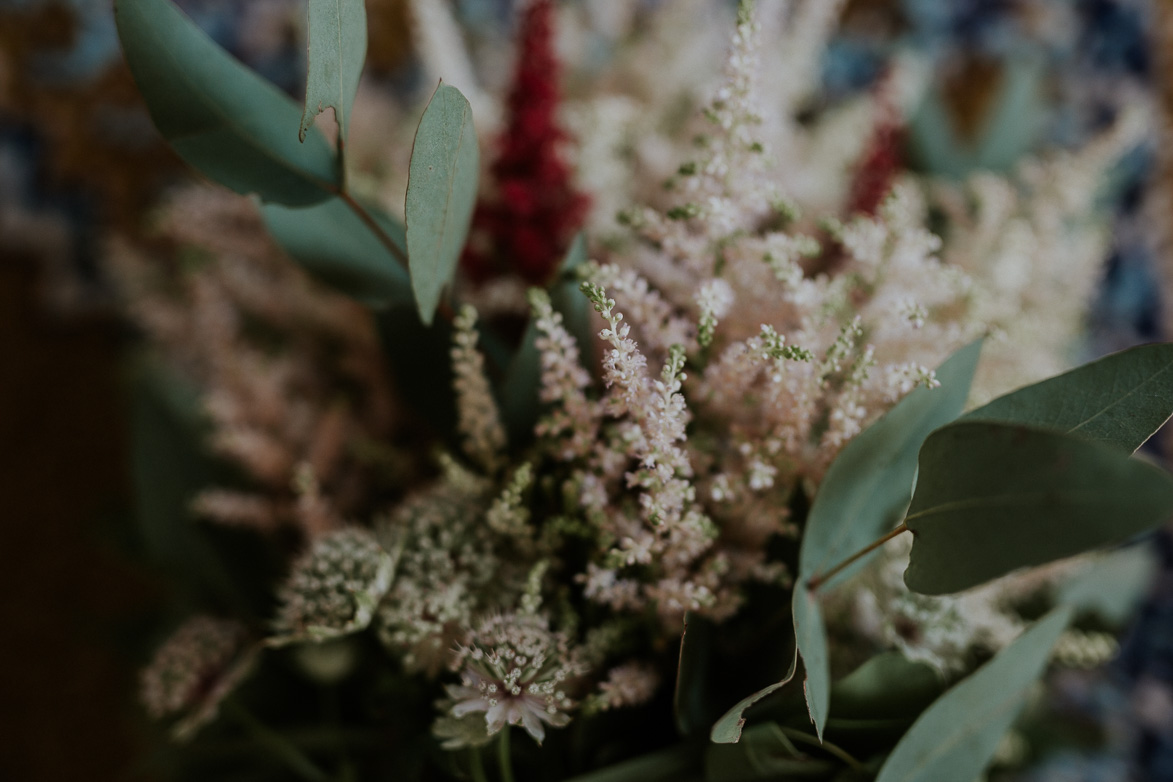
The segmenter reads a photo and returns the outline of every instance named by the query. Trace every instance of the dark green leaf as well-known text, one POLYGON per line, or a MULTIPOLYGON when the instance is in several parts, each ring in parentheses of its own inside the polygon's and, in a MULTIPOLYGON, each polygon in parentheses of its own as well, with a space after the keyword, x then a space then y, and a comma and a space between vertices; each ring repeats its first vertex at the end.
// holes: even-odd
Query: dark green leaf
POLYGON ((820 739, 829 713, 830 687, 830 674, 827 647, 827 639, 817 594, 800 583, 794 587, 792 607, 797 645, 805 670, 804 692, 810 718, 820 739))
POLYGON ((585 774, 574 777, 566 782, 690 782, 703 779, 700 772, 705 744, 693 741, 655 752, 642 754, 633 759, 619 763, 585 774))
POLYGON ((516 445, 531 440, 540 408, 539 389, 541 372, 540 355, 535 343, 538 336, 536 322, 531 319, 523 334, 521 343, 510 360, 499 388, 498 399, 510 443, 516 445))
POLYGON ((787 674, 780 680, 748 696, 737 703, 718 720, 713 726, 710 733, 710 740, 715 743, 735 743, 740 740, 746 720, 744 713, 750 708, 789 683, 793 678, 796 672, 798 659, 798 651, 796 647, 794 657, 787 674))
POLYGON ((1069 621, 1071 609, 1061 608, 1052 612, 965 680, 945 693, 922 714, 897 745, 885 763, 876 782, 935 782, 976 777, 992 758, 1003 735, 1013 722, 1024 702, 1030 685, 1037 680, 1044 670, 1052 648, 1069 621))
MULTIPOLYGON (((334 198, 309 208, 291 208, 274 205, 262 206, 262 213, 269 231, 287 253, 316 277, 340 291, 376 307, 410 303, 412 299, 410 279, 402 264, 340 198, 334 198)), ((385 233, 401 248, 405 247, 404 231, 400 224, 376 209, 365 207, 385 233)))
POLYGON ((1131 452, 1140 447, 1173 413, 1173 344, 1153 344, 1136 347, 1119 352, 998 398, 986 405, 963 416, 962 420, 1000 420, 1060 430, 1125 448, 1131 452))
POLYGON ((1173 515, 1173 480, 1166 472, 1108 445, 1057 432, 1009 424, 964 421, 951 424, 930 435, 921 450, 918 483, 905 523, 915 536, 905 580, 910 589, 930 595, 964 590, 1022 567, 1036 565, 1119 542, 1160 525, 1173 515))
POLYGON ((396 392, 413 414, 413 420, 425 423, 433 433, 454 445, 457 419, 451 362, 452 326, 443 319, 426 327, 412 308, 394 307, 378 312, 376 321, 385 355, 390 366, 396 392))
MULTIPOLYGON (((909 394, 878 421, 848 443, 831 466, 817 493, 803 532, 799 567, 801 579, 805 580, 836 565, 895 527, 909 502, 917 466, 917 453, 929 433, 956 418, 963 408, 980 354, 981 342, 977 341, 959 350, 936 371, 940 386, 935 389, 918 388, 909 394)), ((834 584, 857 569, 854 565, 827 583, 834 584)))
POLYGON ((411 280, 421 318, 425 324, 430 324, 440 301, 442 292, 451 282, 468 233, 477 194, 479 151, 470 107, 464 96, 454 87, 441 83, 429 103, 417 129, 410 162, 405 211, 406 233, 411 280))
POLYGON ((790 779, 825 778, 842 764, 830 760, 812 758, 797 748, 781 727, 774 723, 767 723, 749 728, 740 742, 735 746, 727 744, 710 746, 706 754, 706 782, 745 782, 762 779, 790 779))
POLYGON ((299 134, 303 141, 316 116, 327 108, 333 108, 340 134, 341 148, 347 139, 348 124, 366 53, 367 41, 366 13, 363 0, 308 0, 308 67, 305 108, 301 120, 299 134))
POLYGON ((688 612, 685 617, 685 627, 681 640, 673 706, 677 729, 683 735, 688 736, 704 729, 710 714, 710 694, 708 688, 708 676, 713 654, 714 629, 713 622, 688 612))
POLYGON ((586 296, 582 293, 577 275, 577 269, 588 260, 585 236, 580 233, 575 236, 562 263, 557 276, 549 291, 552 307, 562 315, 564 325, 567 331, 576 341, 585 362, 589 363, 593 348, 598 341, 592 328, 592 309, 586 296))
POLYGON ((236 61, 195 26, 170 0, 115 0, 116 21, 126 60, 157 128, 184 160, 212 179, 240 193, 257 193, 263 200, 294 206, 308 206, 336 194, 339 182, 334 154, 323 136, 314 130, 301 145, 292 129, 300 123, 300 108, 271 84, 236 61))
POLYGON ((940 674, 927 664, 908 660, 900 652, 887 652, 875 656, 831 687, 830 711, 839 717, 854 719, 889 719, 916 716, 943 691, 945 683, 940 674))
POLYGON ((1145 593, 1152 585, 1159 566, 1157 555, 1150 544, 1142 543, 1105 554, 1062 584, 1058 590, 1058 601, 1079 610, 1096 614, 1102 621, 1117 627, 1122 626, 1136 609, 1145 593))

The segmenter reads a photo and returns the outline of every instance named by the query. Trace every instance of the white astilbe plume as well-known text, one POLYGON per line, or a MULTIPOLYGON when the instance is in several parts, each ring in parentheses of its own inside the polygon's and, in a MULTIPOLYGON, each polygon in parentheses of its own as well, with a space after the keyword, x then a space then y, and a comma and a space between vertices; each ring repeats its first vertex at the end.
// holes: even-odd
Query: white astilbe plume
POLYGON ((541 371, 539 400, 550 407, 537 425, 536 434, 554 444, 554 450, 558 458, 568 461, 586 455, 594 443, 599 423, 597 408, 586 396, 585 390, 590 384, 590 376, 580 363, 580 350, 573 337, 566 331, 561 314, 554 311, 547 294, 539 289, 531 289, 529 300, 538 334, 535 345, 540 354, 541 371))
POLYGON ((477 348, 476 309, 466 304, 454 319, 453 346, 451 353, 459 431, 465 453, 486 471, 493 472, 500 462, 506 442, 506 438, 500 415, 484 370, 484 357, 477 348))

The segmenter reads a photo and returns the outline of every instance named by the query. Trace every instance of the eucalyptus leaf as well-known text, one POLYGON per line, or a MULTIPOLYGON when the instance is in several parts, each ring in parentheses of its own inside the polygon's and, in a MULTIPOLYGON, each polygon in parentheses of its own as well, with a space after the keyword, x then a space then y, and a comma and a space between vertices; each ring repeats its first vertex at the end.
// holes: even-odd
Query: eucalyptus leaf
POLYGON ((817 593, 800 583, 795 585, 792 601, 792 607, 797 645, 805 670, 804 692, 809 715, 820 741, 829 712, 830 698, 830 674, 826 634, 817 593))
POLYGON ((685 629, 682 633, 673 703, 674 716, 678 732, 687 737, 706 727, 706 718, 709 714, 708 670, 712 660, 715 627, 711 621, 690 612, 685 614, 685 629))
POLYGON ((536 346, 539 333, 535 321, 531 319, 523 333, 522 340, 506 368, 497 396, 509 441, 514 446, 531 440, 540 407, 539 390, 541 371, 541 356, 536 346))
POLYGON ((293 131, 301 116, 300 108, 273 85, 235 60, 197 27, 169 0, 115 0, 115 19, 126 60, 158 130, 184 160, 211 179, 242 194, 255 193, 264 201, 304 207, 324 200, 339 192, 339 179, 334 153, 322 134, 314 130, 301 145, 293 131))
POLYGON ((1010 424, 969 421, 953 423, 931 434, 921 450, 919 479, 905 523, 914 535, 910 564, 904 575, 909 589, 926 594, 941 594, 967 589, 1021 567, 1037 565, 1122 541, 1156 527, 1173 517, 1173 479, 1166 472, 1108 445, 1057 432, 1010 424))
MULTIPOLYGON (((262 214, 269 232, 289 255, 321 281, 371 306, 382 307, 413 302, 410 279, 402 264, 382 243, 343 200, 333 198, 320 204, 305 208, 291 208, 273 204, 262 206, 262 214)), ((367 206, 366 210, 390 239, 401 248, 405 247, 404 229, 398 222, 375 208, 367 206)))
POLYGON ((550 287, 549 293, 552 307, 562 315, 564 327, 575 340, 585 362, 589 365, 591 360, 590 353, 598 341, 592 328, 592 316, 593 310, 587 298, 580 288, 580 282, 577 275, 578 268, 588 260, 586 241, 584 234, 579 233, 573 239, 562 262, 557 275, 550 287))
POLYGON ((901 652, 886 652, 873 657, 842 679, 832 685, 829 710, 839 717, 858 720, 875 720, 905 718, 917 715, 944 691, 945 681, 937 671, 923 662, 908 660, 901 652))
POLYGON ((1069 578, 1058 588, 1057 601, 1076 609, 1094 614, 1102 621, 1117 627, 1123 626, 1138 607, 1147 590, 1151 587, 1159 567, 1159 558, 1149 543, 1144 542, 1107 553, 1090 563, 1088 567, 1069 578))
POLYGON ((1150 344, 1127 349, 1003 396, 963 416, 961 420, 993 420, 1014 422, 1055 429, 1135 451, 1168 420, 1173 411, 1173 344, 1150 344))
POLYGON ((299 138, 303 141, 316 116, 328 108, 332 108, 339 127, 339 149, 343 147, 348 134, 348 124, 366 54, 367 42, 367 27, 364 0, 308 0, 308 67, 305 105, 299 128, 299 138))
POLYGON ((1051 612, 974 673, 940 697, 920 716, 896 746, 882 767, 876 782, 929 782, 976 777, 992 758, 1003 735, 1013 722, 1025 701, 1030 685, 1041 676, 1053 647, 1070 620, 1070 608, 1062 607, 1051 612))
POLYGON ((417 128, 411 156, 405 206, 406 238, 411 279, 421 319, 426 325, 431 323, 440 301, 442 292, 451 282, 469 229, 477 194, 479 152, 470 105, 455 87, 441 83, 432 97, 417 128))
MULTIPOLYGON (((941 365, 936 373, 940 386, 933 389, 919 388, 911 392, 878 421, 850 441, 833 462, 820 486, 804 526, 799 561, 800 579, 805 580, 836 565, 895 527, 910 500, 917 467, 917 453, 929 433, 957 417, 964 407, 980 354, 980 339, 962 348, 941 365)), ((859 567, 854 564, 826 583, 837 583, 859 567)))
POLYGON ((767 723, 747 729, 741 742, 735 746, 718 744, 709 747, 705 757, 706 782, 748 782, 761 779, 825 779, 830 773, 842 767, 840 763, 820 758, 812 758, 797 748, 780 726, 774 723, 767 723))
POLYGON ((744 698, 736 704, 719 719, 713 726, 710 732, 710 740, 715 743, 736 743, 741 739, 742 731, 746 721, 745 712, 750 708, 792 681, 797 669, 798 651, 796 647, 793 659, 787 674, 780 680, 744 698))

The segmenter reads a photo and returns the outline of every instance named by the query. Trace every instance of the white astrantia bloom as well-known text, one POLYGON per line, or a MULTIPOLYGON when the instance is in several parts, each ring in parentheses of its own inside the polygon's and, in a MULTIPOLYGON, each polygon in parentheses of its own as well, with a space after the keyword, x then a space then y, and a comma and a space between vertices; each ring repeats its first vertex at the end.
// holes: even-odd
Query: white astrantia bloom
MULTIPOLYGON (((564 634, 549 629, 548 620, 537 614, 519 613, 494 615, 482 621, 473 633, 469 643, 458 647, 454 668, 460 671, 460 684, 446 686, 448 699, 440 704, 450 720, 464 721, 471 715, 483 713, 485 734, 491 736, 510 725, 521 725, 539 744, 545 738, 545 725, 561 727, 568 723, 575 703, 566 692, 570 683, 586 670, 564 634)), ((457 741, 451 722, 442 720, 438 726, 438 736, 457 741)))
POLYGON ((396 564, 395 558, 382 547, 371 532, 360 528, 348 528, 331 533, 321 538, 294 563, 289 577, 279 591, 280 606, 274 623, 276 635, 267 642, 275 646, 306 641, 322 641, 365 629, 370 624, 379 603, 390 588, 396 564))

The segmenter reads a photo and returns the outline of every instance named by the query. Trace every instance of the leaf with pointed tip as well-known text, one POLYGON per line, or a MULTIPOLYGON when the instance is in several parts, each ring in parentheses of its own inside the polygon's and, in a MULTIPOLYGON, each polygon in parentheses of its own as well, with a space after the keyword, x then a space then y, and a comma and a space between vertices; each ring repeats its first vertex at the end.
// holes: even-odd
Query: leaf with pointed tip
POLYGON ((678 733, 689 737, 706 726, 706 716, 711 719, 710 703, 711 699, 708 684, 708 669, 712 662, 715 627, 711 621, 690 612, 685 614, 685 626, 681 638, 677 674, 673 699, 673 711, 678 733))
POLYGON ((335 156, 322 134, 314 130, 301 145, 292 130, 301 117, 299 107, 270 83, 238 62, 208 37, 169 0, 115 0, 115 17, 124 55, 157 129, 183 159, 212 180, 243 194, 256 193, 264 201, 304 207, 325 200, 338 192, 339 182, 335 156))
MULTIPOLYGON (((831 465, 818 491, 804 527, 799 562, 800 579, 806 580, 834 566, 879 538, 894 527, 910 501, 920 447, 929 433, 956 418, 964 407, 981 350, 981 339, 958 350, 936 372, 940 386, 934 389, 918 388, 909 394, 875 423, 849 442, 831 465)), ((857 569, 860 565, 853 565, 825 584, 837 583, 857 569)))
POLYGON ((830 696, 830 673, 827 646, 827 639, 817 593, 798 582, 793 590, 792 607, 797 647, 805 669, 804 691, 809 715, 820 741, 829 714, 830 696))
POLYGON ((1119 542, 1165 523, 1173 514, 1173 480, 1169 474, 1112 446, 1059 432, 1017 425, 978 421, 960 421, 938 430, 927 439, 920 453, 920 469, 916 489, 905 523, 915 536, 904 581, 911 590, 927 594, 943 594, 970 588, 1021 567, 1037 565, 1119 542))
POLYGON ((941 780, 976 777, 992 758, 1002 737, 1013 722, 1024 703, 1030 685, 1041 676, 1053 647, 1070 620, 1070 608, 1062 607, 1051 612, 974 673, 940 697, 920 716, 896 746, 883 765, 876 782, 937 782, 941 780))
MULTIPOLYGON (((409 303, 413 300, 410 279, 402 264, 340 198, 335 198, 304 209, 271 204, 262 206, 262 214, 269 232, 288 254, 321 281, 373 307, 383 307, 409 303)), ((405 243, 403 226, 392 218, 372 207, 365 207, 386 234, 402 249, 405 243)))
POLYGON ((469 229, 477 194, 479 152, 470 106, 464 96, 454 87, 441 83, 432 97, 418 126, 410 160, 405 210, 406 232, 410 274, 421 320, 430 325, 440 301, 442 292, 451 282, 469 229))
POLYGON ((499 408, 506 427, 509 442, 514 446, 528 442, 532 439, 540 407, 539 390, 541 371, 541 355, 535 344, 539 334, 535 320, 531 318, 526 327, 520 344, 510 360, 498 389, 499 408))
POLYGON ((792 662, 787 673, 781 680, 766 687, 748 696, 737 703, 714 724, 710 732, 710 740, 715 743, 735 743, 739 741, 746 721, 745 712, 750 708, 789 683, 795 675, 797 669, 798 651, 796 647, 792 662))
POLYGON ((1149 344, 1122 351, 1005 395, 963 416, 961 420, 994 420, 1020 423, 1068 432, 1092 440, 1113 444, 1134 451, 1165 423, 1173 412, 1173 344, 1149 344))
POLYGON ((309 0, 307 9, 308 23, 308 67, 305 105, 299 128, 299 138, 303 141, 316 116, 331 107, 339 127, 340 149, 344 146, 348 131, 348 124, 366 54, 367 42, 366 14, 363 0, 309 0))

